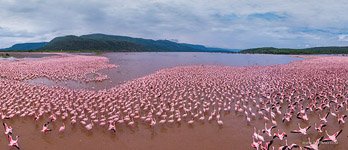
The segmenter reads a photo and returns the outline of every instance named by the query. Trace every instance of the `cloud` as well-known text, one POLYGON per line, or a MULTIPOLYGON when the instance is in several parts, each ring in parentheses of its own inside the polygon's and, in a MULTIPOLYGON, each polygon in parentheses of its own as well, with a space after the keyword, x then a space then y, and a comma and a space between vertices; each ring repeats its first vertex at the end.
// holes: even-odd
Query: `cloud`
POLYGON ((267 13, 256 13, 248 15, 248 18, 251 19, 262 19, 268 21, 284 21, 287 17, 288 19, 288 15, 283 13, 269 12, 265 12, 267 13))
POLYGON ((176 39, 180 42, 200 44, 211 46, 231 48, 245 48, 265 46, 288 47, 322 46, 331 45, 344 45, 346 37, 340 38, 341 35, 347 35, 348 18, 347 13, 348 2, 344 0, 330 1, 323 1, 319 2, 315 0, 302 1, 298 0, 272 1, 250 0, 243 1, 237 0, 228 1, 224 0, 190 0, 132 0, 128 1, 118 0, 49 0, 28 0, 24 3, 19 0, 0 0, 0 47, 6 47, 18 42, 47 41, 57 36, 73 34, 78 35, 93 33, 115 34, 157 39, 176 39))
POLYGON ((339 42, 340 41, 348 42, 348 35, 339 35, 338 38, 339 42))

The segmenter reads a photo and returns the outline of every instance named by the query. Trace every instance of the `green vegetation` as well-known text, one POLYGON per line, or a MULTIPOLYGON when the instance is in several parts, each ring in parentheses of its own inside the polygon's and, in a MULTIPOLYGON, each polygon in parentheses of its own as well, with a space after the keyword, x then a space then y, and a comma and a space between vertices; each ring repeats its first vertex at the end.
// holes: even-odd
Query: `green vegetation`
POLYGON ((317 47, 301 49, 297 49, 281 48, 267 47, 263 47, 265 48, 258 48, 248 49, 240 51, 240 53, 262 54, 348 54, 348 47, 317 47))
POLYGON ((47 44, 38 50, 41 51, 48 51, 81 52, 142 52, 224 52, 229 51, 225 49, 209 48, 201 45, 194 45, 190 44, 178 43, 167 40, 153 40, 149 39, 135 38, 125 36, 121 36, 98 34, 89 34, 91 35, 76 36, 72 36, 74 35, 59 37, 55 38, 47 44))
MULTIPOLYGON (((16 44, 9 48, 4 49, 1 51, 12 52, 68 52, 72 53, 77 52, 77 53, 84 52, 93 52, 97 54, 101 54, 105 52, 215 52, 234 53, 239 51, 237 50, 227 49, 206 47, 202 45, 196 45, 183 43, 179 43, 167 40, 155 40, 122 36, 99 34, 88 34, 90 35, 75 36, 73 35, 58 37, 55 38, 49 42, 31 43, 26 43, 16 44)), ((238 52, 240 53, 263 54, 348 54, 348 47, 318 47, 298 49, 284 48, 264 47, 262 48, 258 48, 246 49, 238 52)))
POLYGON ((22 52, 86 52, 93 52, 97 53, 110 52, 236 52, 236 50, 225 49, 219 48, 214 48, 206 47, 201 45, 197 45, 182 43, 177 43, 172 41, 166 40, 155 40, 138 38, 134 38, 125 36, 121 36, 100 34, 88 34, 90 35, 75 36, 73 35, 58 37, 55 38, 49 42, 33 43, 26 43, 16 44, 9 48, 4 49, 1 51, 22 52))

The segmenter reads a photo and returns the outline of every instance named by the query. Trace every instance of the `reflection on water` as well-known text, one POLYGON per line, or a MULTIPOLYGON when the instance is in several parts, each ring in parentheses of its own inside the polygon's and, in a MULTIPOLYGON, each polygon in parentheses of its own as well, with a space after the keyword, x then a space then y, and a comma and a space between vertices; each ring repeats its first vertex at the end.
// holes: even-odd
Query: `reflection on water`
POLYGON ((130 80, 150 74, 164 68, 186 65, 216 65, 239 66, 269 65, 280 64, 285 64, 295 60, 299 60, 302 59, 285 55, 275 55, 253 54, 238 54, 216 53, 205 53, 183 52, 134 52, 132 53, 108 53, 101 55, 110 59, 110 63, 118 65, 117 68, 101 70, 100 72, 108 75, 110 79, 102 82, 92 82, 88 83, 73 81, 56 82, 49 80, 46 78, 39 78, 27 81, 30 83, 37 84, 42 84, 52 86, 62 86, 74 89, 81 89, 98 90, 111 88, 130 80))
POLYGON ((0 62, 1 60, 10 61, 15 61, 17 59, 14 57, 0 57, 0 62))

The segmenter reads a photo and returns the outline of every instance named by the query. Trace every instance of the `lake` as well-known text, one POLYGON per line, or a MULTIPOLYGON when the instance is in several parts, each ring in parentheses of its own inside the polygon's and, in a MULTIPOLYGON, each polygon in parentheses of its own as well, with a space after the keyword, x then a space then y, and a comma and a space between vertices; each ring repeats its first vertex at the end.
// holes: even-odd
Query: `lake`
MULTIPOLYGON (((285 64, 295 60, 301 60, 301 58, 295 57, 288 55, 278 55, 256 54, 243 54, 221 53, 213 53, 181 52, 135 52, 131 53, 105 53, 101 55, 110 59, 110 63, 118 65, 118 67, 113 69, 107 69, 99 71, 100 72, 109 75, 110 80, 99 82, 94 82, 86 83, 74 81, 58 82, 54 82, 45 78, 39 78, 27 81, 30 83, 47 85, 51 86, 53 85, 64 86, 73 89, 80 89, 99 90, 112 88, 125 82, 134 79, 153 73, 161 69, 171 67, 187 65, 215 65, 238 66, 272 65, 281 64, 285 64)), ((92 55, 90 54, 84 53, 80 55, 92 55)))

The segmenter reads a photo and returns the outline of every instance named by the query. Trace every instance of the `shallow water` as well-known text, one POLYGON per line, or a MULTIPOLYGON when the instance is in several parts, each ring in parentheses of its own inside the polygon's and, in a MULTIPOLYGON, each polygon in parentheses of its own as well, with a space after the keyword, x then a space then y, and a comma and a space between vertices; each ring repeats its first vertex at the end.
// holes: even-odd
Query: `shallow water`
MULTIPOLYGON (((42 134, 40 130, 44 120, 35 122, 30 118, 13 119, 8 121, 14 129, 14 133, 20 136, 20 146, 24 149, 32 149, 39 150, 43 149, 58 150, 64 149, 99 150, 119 149, 132 150, 145 150, 149 149, 158 150, 169 149, 196 150, 229 150, 250 149, 252 131, 254 126, 259 129, 263 128, 263 121, 255 120, 248 126, 243 115, 233 113, 223 118, 224 125, 221 129, 214 120, 211 124, 207 122, 203 123, 197 122, 191 127, 185 123, 180 126, 177 124, 170 125, 166 124, 164 128, 159 125, 157 125, 154 132, 145 125, 139 124, 133 128, 126 127, 125 125, 117 126, 118 131, 114 134, 101 127, 94 128, 92 132, 87 131, 78 125, 72 126, 66 122, 67 126, 66 132, 60 135, 57 131, 62 121, 58 121, 53 124, 53 132, 48 134, 42 134)), ((86 84, 73 81, 66 82, 62 82, 63 86, 75 88, 91 88, 98 89, 109 88, 125 81, 133 79, 150 74, 160 69, 180 65, 194 65, 192 64, 242 66, 255 65, 268 65, 289 63, 291 61, 300 59, 287 56, 275 55, 249 55, 209 53, 109 53, 103 55, 109 58, 111 63, 119 65, 117 69, 105 70, 101 71, 107 73, 113 82, 90 83, 86 84)), ((290 124, 284 124, 280 123, 280 118, 276 118, 280 129, 284 129, 288 134, 289 141, 298 143, 307 142, 306 138, 300 135, 288 133, 291 129, 297 129, 296 123, 301 121, 294 121, 290 124)), ((343 128, 343 132, 338 139, 342 143, 348 140, 348 126, 339 127, 331 116, 328 120, 335 129, 343 128)), ((346 144, 337 144, 339 145, 322 145, 319 149, 346 149, 346 144)), ((7 142, 3 133, 0 137, 0 149, 8 149, 7 142)), ((275 140, 274 146, 285 144, 275 140)), ((314 127, 312 127, 309 134, 315 135, 314 127)), ((45 80, 50 84, 55 85, 56 83, 49 80, 45 80)), ((318 115, 314 112, 308 115, 312 117, 318 115)), ((0 132, 4 132, 1 127, 0 132)), ((302 123, 303 126, 308 123, 302 123)), ((334 130, 330 130, 331 134, 334 130)), ((43 82, 39 80, 36 82, 43 82)))
MULTIPOLYGON (((254 126, 261 130, 264 126, 263 121, 257 119, 252 121, 251 125, 247 125, 244 116, 232 112, 224 117, 224 127, 219 127, 215 121, 202 123, 196 121, 192 127, 184 122, 181 124, 166 124, 163 128, 160 124, 153 130, 146 125, 138 124, 132 128, 122 125, 118 125, 116 133, 108 132, 106 127, 97 127, 90 131, 86 131, 82 126, 76 125, 71 126, 69 122, 65 122, 67 127, 64 133, 58 133, 58 129, 62 121, 55 121, 51 127, 53 131, 47 134, 40 133, 41 125, 46 122, 42 119, 36 122, 29 118, 13 119, 6 122, 12 125, 15 134, 20 136, 19 142, 21 149, 28 150, 60 150, 64 149, 85 150, 165 150, 218 150, 241 150, 252 149, 250 145, 252 141, 251 138, 254 126)), ((290 130, 297 129, 296 123, 302 121, 293 120, 291 124, 286 124, 280 123, 278 128, 287 132, 289 144, 296 143, 305 143, 309 140, 304 136, 296 134, 290 133, 290 130)), ((347 145, 344 143, 348 138, 348 126, 345 126, 342 133, 339 138, 339 144, 328 144, 320 146, 320 150, 345 150, 347 145)), ((4 134, 0 134, 0 150, 16 150, 13 148, 9 148, 4 134)), ((312 126, 309 132, 312 142, 318 136, 311 136, 316 134, 312 126)), ((284 143, 275 138, 273 146, 277 147, 284 143)), ((337 123, 329 117, 329 126, 337 126, 337 123)), ((317 115, 313 113, 308 116, 313 117, 317 115)), ((279 117, 276 122, 282 122, 279 117)), ((301 123, 303 127, 308 123, 301 123)), ((0 128, 0 132, 4 132, 3 128, 0 128)), ((334 132, 330 130, 330 134, 334 132)))
POLYGON ((92 82, 88 83, 73 81, 55 82, 45 78, 38 78, 27 81, 30 83, 48 85, 50 86, 55 85, 67 87, 71 89, 80 89, 99 90, 112 88, 125 82, 134 79, 153 73, 161 69, 166 68, 185 65, 213 65, 236 66, 272 65, 279 64, 285 64, 295 60, 300 60, 303 58, 293 57, 286 55, 276 55, 254 54, 239 54, 217 53, 200 53, 186 52, 182 53, 178 52, 137 52, 133 53, 106 53, 102 55, 108 58, 111 63, 119 66, 113 69, 107 69, 99 71, 100 72, 108 75, 110 79, 102 82, 92 82))
MULTIPOLYGON (((242 136, 252 134, 250 129, 246 128, 241 129, 239 128, 245 124, 238 120, 238 116, 230 115, 227 119, 231 121, 222 128, 219 127, 215 122, 202 124, 198 123, 191 127, 184 123, 181 126, 177 124, 165 125, 168 127, 163 128, 159 126, 154 131, 143 125, 138 125, 138 127, 132 128, 124 126, 118 126, 118 130, 116 134, 109 132, 104 128, 97 128, 93 129, 93 132, 87 131, 83 128, 77 125, 72 127, 69 125, 64 134, 59 134, 57 131, 61 123, 55 123, 54 130, 53 132, 46 134, 40 133, 41 126, 44 122, 42 120, 36 123, 30 119, 24 119, 9 122, 13 125, 14 130, 20 137, 20 145, 22 149, 32 149, 39 150, 48 149, 53 150, 70 149, 93 150, 112 150, 116 149, 129 150, 145 150, 149 149, 156 150, 175 150, 180 149, 187 150, 191 149, 208 150, 221 149, 219 150, 240 149, 244 149, 249 146, 249 136, 242 136), (238 146, 234 144, 239 143, 238 146)), ((4 134, 1 134, 0 139, 0 149, 9 149, 4 134)), ((3 132, 3 128, 0 131, 3 132)))

